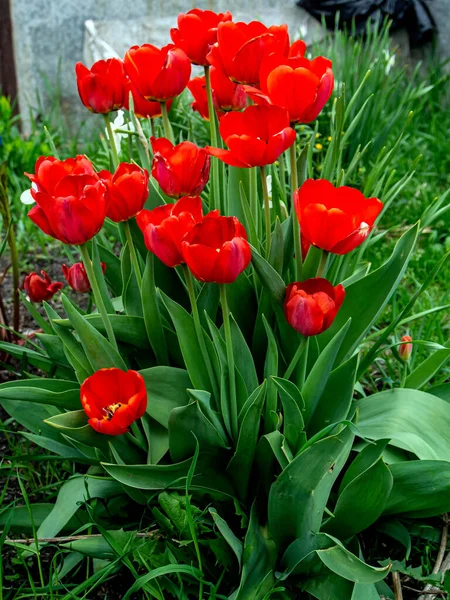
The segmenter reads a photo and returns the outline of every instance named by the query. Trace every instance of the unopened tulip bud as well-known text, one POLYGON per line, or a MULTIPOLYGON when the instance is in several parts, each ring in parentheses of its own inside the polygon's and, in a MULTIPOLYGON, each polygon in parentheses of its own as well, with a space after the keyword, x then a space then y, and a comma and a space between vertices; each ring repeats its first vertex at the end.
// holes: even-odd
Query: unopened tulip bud
POLYGON ((401 338, 401 342, 402 342, 399 347, 399 355, 402 361, 407 362, 409 359, 411 355, 413 347, 412 340, 411 336, 406 335, 401 338))

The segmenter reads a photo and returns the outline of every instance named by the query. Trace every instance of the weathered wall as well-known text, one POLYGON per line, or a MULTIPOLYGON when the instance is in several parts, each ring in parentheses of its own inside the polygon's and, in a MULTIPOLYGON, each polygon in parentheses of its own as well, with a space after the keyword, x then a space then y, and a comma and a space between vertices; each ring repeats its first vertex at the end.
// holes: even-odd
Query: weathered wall
MULTIPOLYGON (((37 94, 42 98, 48 96, 48 85, 61 84, 63 111, 76 121, 80 113, 84 115, 77 98, 74 71, 74 64, 79 60, 89 60, 89 52, 85 52, 85 21, 93 19, 100 35, 121 55, 131 44, 149 42, 159 45, 169 41, 168 29, 175 24, 177 14, 186 11, 195 6, 217 10, 230 10, 237 19, 259 18, 268 24, 287 22, 292 32, 300 31, 307 42, 320 36, 321 26, 289 0, 200 0, 190 3, 174 0, 10 0, 12 16, 16 69, 19 88, 19 104, 22 114, 26 115, 28 106, 37 107, 37 94)), ((450 0, 430 0, 430 5, 436 13, 438 23, 442 29, 440 44, 444 55, 450 55, 450 0)))

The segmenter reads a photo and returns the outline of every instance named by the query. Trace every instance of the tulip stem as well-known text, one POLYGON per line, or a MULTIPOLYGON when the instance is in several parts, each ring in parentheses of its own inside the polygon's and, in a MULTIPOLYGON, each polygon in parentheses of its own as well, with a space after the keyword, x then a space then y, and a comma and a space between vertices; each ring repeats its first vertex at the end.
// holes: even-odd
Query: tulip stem
MULTIPOLYGON (((208 109, 210 129, 211 145, 214 147, 218 147, 218 141, 216 125, 216 117, 214 108, 210 75, 210 66, 205 66, 204 69, 205 75, 206 89, 208 109)), ((219 174, 218 166, 219 167, 218 159, 211 157, 212 162, 211 166, 212 176, 212 197, 211 208, 217 208, 223 211, 223 207, 221 205, 221 200, 219 174)))
POLYGON ((129 221, 124 221, 124 228, 127 242, 137 281, 139 289, 142 287, 142 276, 138 259, 130 227, 129 221))
POLYGON ((323 277, 325 272, 328 257, 329 253, 327 251, 323 250, 322 249, 320 262, 317 270, 316 277, 319 278, 323 277))
POLYGON ((206 346, 204 338, 204 332, 201 323, 197 303, 193 279, 190 270, 185 264, 183 267, 186 285, 188 291, 192 312, 195 330, 202 356, 206 366, 216 402, 220 401, 220 395, 211 361, 206 346))
POLYGON ((169 140, 174 144, 175 144, 173 131, 170 122, 168 115, 167 104, 165 100, 160 103, 165 137, 169 140))
POLYGON ((113 132, 110 120, 108 114, 105 114, 104 117, 111 151, 112 159, 114 170, 118 167, 120 161, 119 159, 118 152, 116 146, 113 132))
POLYGON ((236 386, 235 369, 233 347, 230 320, 230 314, 227 299, 226 288, 226 284, 220 284, 220 299, 222 308, 227 358, 229 377, 229 390, 230 406, 231 428, 231 435, 237 445, 238 439, 238 414, 237 407, 236 386))
POLYGON ((299 223, 295 213, 294 200, 294 194, 298 186, 298 178, 296 156, 296 147, 295 143, 289 148, 290 154, 291 182, 291 192, 292 196, 291 209, 291 214, 293 230, 295 259, 295 275, 294 277, 295 281, 301 280, 303 267, 302 263, 301 242, 301 235, 299 223))
POLYGON ((266 259, 269 260, 271 241, 271 225, 270 204, 265 167, 261 166, 260 168, 262 187, 264 202, 265 223, 266 243, 266 259))
POLYGON ((118 352, 118 347, 108 314, 102 297, 99 285, 97 281, 86 243, 79 246, 84 266, 94 295, 95 303, 101 316, 109 340, 114 349, 118 352))
POLYGON ((307 346, 308 337, 302 337, 302 338, 296 351, 294 356, 291 361, 284 375, 284 379, 289 379, 303 354, 307 346))

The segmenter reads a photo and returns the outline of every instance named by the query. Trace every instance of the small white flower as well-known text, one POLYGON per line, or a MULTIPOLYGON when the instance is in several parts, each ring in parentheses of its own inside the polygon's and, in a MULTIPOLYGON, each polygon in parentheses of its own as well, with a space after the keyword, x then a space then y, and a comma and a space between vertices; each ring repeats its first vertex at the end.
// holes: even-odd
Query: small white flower
POLYGON ((35 203, 35 201, 31 194, 31 189, 33 189, 37 191, 37 187, 35 183, 32 183, 32 184, 31 188, 26 190, 22 193, 20 197, 20 201, 25 205, 30 205, 35 203))

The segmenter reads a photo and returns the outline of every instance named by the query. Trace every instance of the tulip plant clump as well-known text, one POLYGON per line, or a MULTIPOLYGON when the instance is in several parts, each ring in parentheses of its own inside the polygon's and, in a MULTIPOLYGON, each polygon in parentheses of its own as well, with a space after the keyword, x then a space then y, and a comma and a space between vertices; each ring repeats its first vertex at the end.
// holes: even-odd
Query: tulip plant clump
MULTIPOLYGON (((390 390, 372 394, 366 382, 376 358, 396 329, 400 336, 416 298, 386 328, 373 328, 401 281, 417 240, 421 224, 409 228, 398 241, 391 257, 376 269, 363 260, 366 246, 377 241, 374 231, 384 209, 403 188, 386 179, 381 161, 363 191, 344 185, 360 159, 344 164, 342 150, 362 113, 351 121, 342 89, 335 89, 332 63, 325 57, 308 58, 305 43, 290 40, 287 27, 233 22, 231 15, 195 9, 178 17, 178 27, 170 31, 173 43, 161 49, 149 44, 131 47, 124 57, 75 67, 80 100, 90 111, 104 116, 108 134, 110 170, 98 171, 86 155, 60 161, 56 156, 40 157, 30 177, 35 204, 28 217, 46 234, 68 246, 78 262, 63 266, 64 278, 75 293, 91 293, 92 305, 83 309, 63 290, 60 310, 47 303, 63 286, 33 272, 26 277, 24 301, 41 329, 32 348, 3 343, 1 348, 26 361, 23 379, 0 385, 0 403, 28 432, 23 434, 40 447, 76 464, 78 473, 62 485, 55 505, 39 525, 35 539, 56 537, 83 512, 69 533, 92 533, 93 511, 103 507, 98 555, 88 535, 71 543, 65 564, 60 565, 61 581, 86 555, 103 559, 97 571, 108 578, 125 565, 136 577, 123 598, 225 598, 241 600, 305 598, 362 600, 393 596, 389 587, 390 555, 373 557, 369 533, 379 529, 402 540, 402 519, 437 515, 450 509, 449 405, 432 389, 421 391, 440 366, 427 360, 410 373, 406 366, 415 341, 406 334, 393 350, 406 377, 390 390), (198 147, 195 130, 188 136, 171 121, 171 104, 188 87, 194 97, 193 109, 210 122, 210 145, 198 147), (313 176, 314 135, 303 144, 299 129, 314 122, 324 108, 332 113, 331 139, 319 178, 313 176), (117 109, 127 110, 129 140, 118 146, 109 117, 117 109), (191 63, 204 68, 204 76, 191 79, 191 63), (26 364, 41 369, 29 374, 26 364), (152 531, 138 538, 137 529, 152 531)), ((77 597, 77 586, 66 597, 77 597)))

